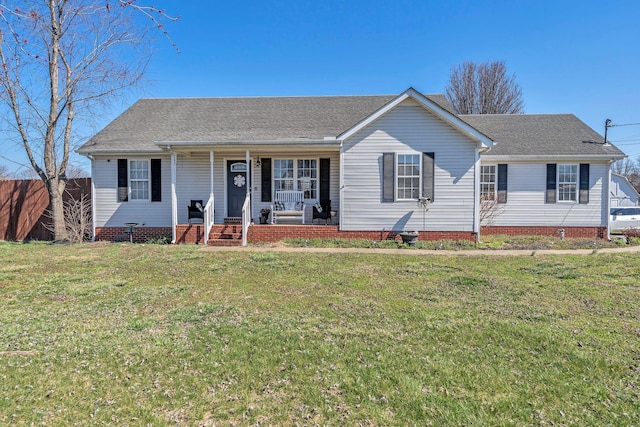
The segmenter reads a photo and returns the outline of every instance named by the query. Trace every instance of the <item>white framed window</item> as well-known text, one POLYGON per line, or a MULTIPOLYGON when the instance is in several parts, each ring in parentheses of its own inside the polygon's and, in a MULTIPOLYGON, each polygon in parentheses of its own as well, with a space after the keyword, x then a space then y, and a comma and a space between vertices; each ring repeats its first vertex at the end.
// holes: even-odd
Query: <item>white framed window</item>
POLYGON ((558 186, 558 201, 577 201, 577 196, 578 168, 578 164, 558 164, 558 174, 557 178, 558 186))
POLYGON ((317 159, 297 159, 297 189, 303 191, 304 191, 304 199, 318 199, 318 174, 317 159))
POLYGON ((274 188, 276 191, 281 190, 294 190, 294 161, 291 159, 275 159, 273 168, 274 176, 274 188))
POLYGON ((130 200, 150 200, 150 171, 149 160, 129 160, 129 176, 130 200))
POLYGON ((273 164, 273 172, 274 190, 295 190, 304 191, 304 199, 318 199, 318 159, 274 159, 273 164))
POLYGON ((420 154, 398 154, 396 158, 396 200, 416 200, 420 197, 421 175, 421 167, 420 154))
POLYGON ((496 165, 481 165, 480 176, 480 195, 482 199, 487 200, 496 200, 496 165))

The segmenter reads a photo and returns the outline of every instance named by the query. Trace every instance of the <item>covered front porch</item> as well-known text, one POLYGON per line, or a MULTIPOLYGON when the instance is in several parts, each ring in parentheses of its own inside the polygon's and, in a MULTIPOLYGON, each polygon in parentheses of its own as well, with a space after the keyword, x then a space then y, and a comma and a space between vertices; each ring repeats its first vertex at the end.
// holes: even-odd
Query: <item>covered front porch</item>
POLYGON ((340 153, 339 143, 326 143, 289 146, 253 146, 240 150, 236 147, 193 147, 174 143, 164 145, 171 154, 171 199, 172 239, 173 243, 190 242, 195 243, 238 244, 246 245, 254 236, 258 241, 279 240, 285 227, 292 227, 286 234, 296 235, 295 227, 329 227, 338 231, 340 204, 339 175, 340 153), (301 215, 289 218, 277 217, 277 224, 273 224, 275 203, 278 193, 292 191, 299 194, 303 203, 301 215), (316 205, 327 206, 330 202, 334 217, 316 217, 316 205))

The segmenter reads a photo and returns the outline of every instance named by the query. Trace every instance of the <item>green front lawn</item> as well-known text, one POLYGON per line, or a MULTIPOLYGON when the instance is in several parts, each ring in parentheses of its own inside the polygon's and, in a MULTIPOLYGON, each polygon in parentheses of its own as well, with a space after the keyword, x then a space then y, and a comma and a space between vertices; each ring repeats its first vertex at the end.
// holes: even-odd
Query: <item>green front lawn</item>
POLYGON ((0 243, 0 424, 31 425, 441 425, 640 425, 640 259, 637 254, 525 257, 427 256, 366 254, 323 254, 256 252, 209 252, 192 245, 177 246, 108 244, 70 246, 0 243))

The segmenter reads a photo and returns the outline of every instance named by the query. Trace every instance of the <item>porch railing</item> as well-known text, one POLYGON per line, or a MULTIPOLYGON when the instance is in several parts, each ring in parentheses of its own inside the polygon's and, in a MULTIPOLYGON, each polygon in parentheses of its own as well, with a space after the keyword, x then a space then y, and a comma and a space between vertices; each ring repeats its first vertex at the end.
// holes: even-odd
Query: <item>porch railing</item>
POLYGON ((250 194, 247 194, 244 201, 242 208, 242 246, 247 246, 247 237, 249 226, 251 221, 250 200, 250 194))
POLYGON ((205 206, 204 211, 204 221, 205 227, 204 242, 206 246, 208 244, 209 236, 212 227, 214 223, 214 197, 212 193, 205 206))

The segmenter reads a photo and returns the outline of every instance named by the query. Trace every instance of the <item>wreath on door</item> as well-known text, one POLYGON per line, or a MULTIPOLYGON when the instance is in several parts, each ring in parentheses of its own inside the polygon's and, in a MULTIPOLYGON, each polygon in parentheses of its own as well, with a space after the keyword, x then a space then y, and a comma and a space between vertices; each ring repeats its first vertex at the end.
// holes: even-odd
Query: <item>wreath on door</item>
POLYGON ((243 175, 239 174, 234 177, 234 185, 236 185, 238 187, 242 187, 245 185, 246 181, 245 177, 243 175))

